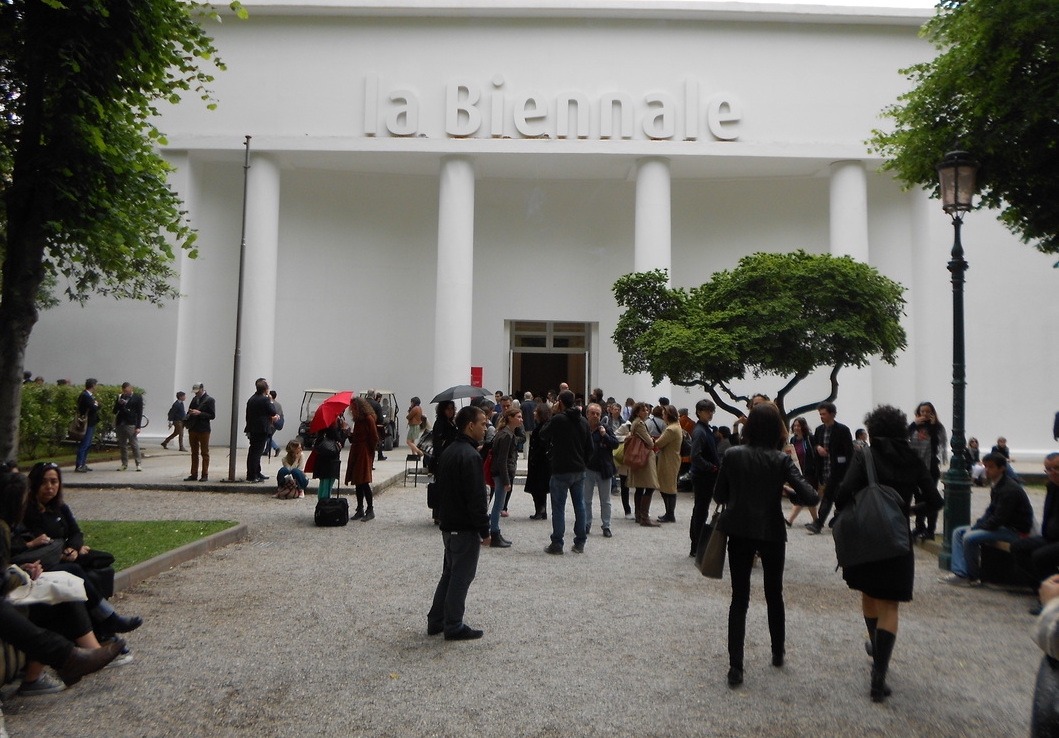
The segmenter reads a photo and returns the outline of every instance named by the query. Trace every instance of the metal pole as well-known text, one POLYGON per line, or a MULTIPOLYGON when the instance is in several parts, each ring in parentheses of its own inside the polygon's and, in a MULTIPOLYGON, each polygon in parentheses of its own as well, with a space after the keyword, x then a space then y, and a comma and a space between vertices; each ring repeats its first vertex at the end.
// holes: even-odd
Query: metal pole
POLYGON ((249 158, 251 136, 246 134, 245 139, 243 197, 237 297, 236 325, 231 402, 231 414, 228 482, 236 482, 237 444, 239 417, 237 399, 239 395, 239 384, 241 364, 241 337, 245 263, 247 211, 249 158))
POLYGON ((948 269, 952 275, 953 295, 953 407, 951 435, 951 461, 944 478, 945 497, 944 520, 944 538, 942 551, 939 557, 939 568, 949 571, 951 564, 951 547, 952 533, 955 528, 970 524, 971 483, 966 455, 965 420, 965 400, 964 293, 965 273, 968 267, 961 242, 962 217, 958 214, 953 216, 954 242, 948 269))

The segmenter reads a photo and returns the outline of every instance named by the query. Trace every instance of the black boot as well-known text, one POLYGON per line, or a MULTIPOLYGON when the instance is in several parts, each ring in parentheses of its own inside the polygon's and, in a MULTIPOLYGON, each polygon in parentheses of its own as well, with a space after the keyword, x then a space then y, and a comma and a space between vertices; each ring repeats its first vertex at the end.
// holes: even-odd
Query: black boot
POLYGON ((109 633, 124 633, 133 631, 142 625, 143 621, 141 617, 137 616, 124 617, 114 612, 101 623, 101 629, 109 633))
POLYGON ((885 681, 889 663, 896 640, 896 635, 889 631, 877 628, 875 638, 872 675, 870 695, 873 702, 882 702, 887 697, 892 693, 885 681))
POLYGON ((866 641, 865 646, 866 653, 870 657, 874 657, 874 647, 878 618, 870 618, 865 615, 864 620, 868 634, 868 641, 866 641))

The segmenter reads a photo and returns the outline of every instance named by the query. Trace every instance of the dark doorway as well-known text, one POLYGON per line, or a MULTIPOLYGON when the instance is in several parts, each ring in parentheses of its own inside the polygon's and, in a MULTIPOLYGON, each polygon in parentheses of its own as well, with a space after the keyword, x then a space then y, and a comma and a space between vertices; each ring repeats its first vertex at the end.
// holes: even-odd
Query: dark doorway
POLYGON ((512 377, 512 389, 521 392, 530 391, 536 396, 544 396, 549 389, 557 391, 561 382, 567 382, 576 395, 585 396, 585 371, 586 355, 582 353, 577 354, 557 353, 534 353, 514 352, 513 356, 512 377))

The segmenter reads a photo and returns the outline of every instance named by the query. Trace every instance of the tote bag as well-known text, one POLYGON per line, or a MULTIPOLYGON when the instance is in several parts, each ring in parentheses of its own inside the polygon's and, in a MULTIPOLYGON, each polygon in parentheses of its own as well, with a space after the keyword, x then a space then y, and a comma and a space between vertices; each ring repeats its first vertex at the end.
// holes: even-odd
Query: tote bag
POLYGON ((626 438, 624 446, 624 464, 632 469, 637 470, 644 468, 647 464, 651 450, 638 436, 631 435, 626 438))

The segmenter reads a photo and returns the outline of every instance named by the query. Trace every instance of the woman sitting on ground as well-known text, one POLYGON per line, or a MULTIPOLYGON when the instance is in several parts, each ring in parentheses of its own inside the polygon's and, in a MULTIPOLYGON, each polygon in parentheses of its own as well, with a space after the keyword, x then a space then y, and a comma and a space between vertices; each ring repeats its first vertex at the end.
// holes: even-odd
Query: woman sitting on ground
MULTIPOLYGON (((124 642, 116 638, 105 646, 101 645, 95 634, 86 602, 64 602, 54 605, 36 604, 26 607, 27 618, 35 625, 58 634, 80 647, 95 652, 91 657, 94 661, 110 662, 117 666, 132 661, 131 655, 123 652, 124 642)), ((27 479, 21 474, 0 474, 0 569, 6 572, 10 563, 12 535, 11 531, 20 526, 27 504, 27 479)), ((28 661, 18 693, 29 696, 55 693, 64 690, 63 684, 43 673, 44 663, 28 661)), ((33 580, 39 578, 43 570, 39 560, 18 565, 33 580)), ((18 577, 5 577, 0 584, 0 592, 4 597, 23 582, 18 577)), ((75 669, 69 670, 65 661, 58 670, 61 677, 69 684, 75 683, 86 671, 78 675, 75 669)), ((75 649, 70 655, 82 660, 90 655, 75 649)), ((86 592, 90 586, 86 580, 86 592)))
POLYGON ((303 459, 303 449, 300 440, 294 439, 287 443, 282 460, 282 465, 277 474, 277 482, 278 490, 275 496, 282 499, 304 498, 309 483, 305 473, 302 469, 303 459))

